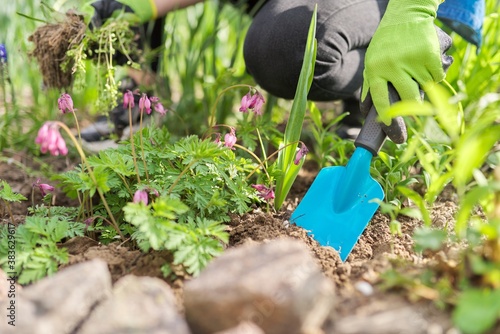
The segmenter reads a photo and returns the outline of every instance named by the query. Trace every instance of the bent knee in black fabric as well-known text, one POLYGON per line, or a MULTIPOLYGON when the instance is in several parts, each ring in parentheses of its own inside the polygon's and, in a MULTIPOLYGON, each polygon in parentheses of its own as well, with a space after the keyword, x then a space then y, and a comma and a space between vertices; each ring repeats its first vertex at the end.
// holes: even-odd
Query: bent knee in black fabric
POLYGON ((302 63, 307 34, 315 2, 318 3, 318 15, 316 36, 318 43, 318 47, 314 79, 309 94, 310 100, 325 101, 357 97, 362 83, 362 72, 365 50, 374 32, 387 5, 387 0, 321 0, 313 2, 306 0, 275 0, 267 3, 255 17, 246 37, 244 48, 244 56, 248 71, 262 88, 279 97, 290 99, 294 97, 302 63))
POLYGON ((268 1, 255 17, 247 33, 244 45, 244 54, 247 70, 261 87, 275 96, 290 99, 294 97, 303 57, 308 29, 311 18, 313 6, 300 6, 291 8, 283 1, 268 1))

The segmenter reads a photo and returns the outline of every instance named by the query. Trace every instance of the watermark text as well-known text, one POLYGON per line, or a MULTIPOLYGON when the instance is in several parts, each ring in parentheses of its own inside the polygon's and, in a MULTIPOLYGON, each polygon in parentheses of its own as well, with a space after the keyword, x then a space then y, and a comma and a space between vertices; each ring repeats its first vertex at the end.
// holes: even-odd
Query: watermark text
POLYGON ((7 294, 8 302, 6 310, 7 312, 7 323, 12 326, 15 326, 16 318, 16 283, 17 279, 16 266, 16 241, 15 234, 16 230, 14 224, 8 222, 8 230, 7 241, 8 245, 7 264, 8 271, 7 272, 8 289, 7 294))

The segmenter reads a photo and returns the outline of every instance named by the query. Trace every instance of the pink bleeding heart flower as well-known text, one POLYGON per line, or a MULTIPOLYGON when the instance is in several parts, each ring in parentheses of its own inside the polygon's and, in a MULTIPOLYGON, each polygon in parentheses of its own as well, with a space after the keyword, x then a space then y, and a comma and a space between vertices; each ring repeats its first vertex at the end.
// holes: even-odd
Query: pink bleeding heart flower
POLYGON ((251 95, 249 91, 248 93, 243 96, 241 100, 241 105, 239 109, 239 111, 244 113, 248 112, 248 111, 251 101, 252 96, 251 95))
POLYGON ((49 122, 44 123, 42 127, 41 127, 35 140, 35 143, 40 145, 40 151, 45 154, 45 153, 50 152, 50 154, 55 156, 62 155, 67 155, 68 151, 66 144, 62 136, 59 131, 59 125, 55 122, 49 122))
POLYGON ((143 93, 139 101, 139 107, 141 112, 144 111, 149 115, 150 113, 151 115, 151 102, 150 100, 145 93, 143 93))
POLYGON ((245 113, 249 111, 250 110, 254 112, 254 114, 258 115, 262 115, 262 109, 263 105, 265 102, 265 100, 263 96, 260 92, 256 91, 253 95, 249 92, 245 95, 242 97, 241 104, 239 111, 245 113))
POLYGON ((74 112, 74 108, 73 101, 70 95, 66 93, 63 93, 58 99, 58 108, 63 114, 67 113, 74 112))
POLYGON ((301 159, 306 156, 309 151, 305 144, 302 143, 302 144, 301 148, 297 151, 296 156, 294 162, 295 165, 299 165, 301 159))
POLYGON ((48 184, 42 183, 40 183, 40 179, 37 179, 36 183, 33 183, 33 187, 39 189, 43 197, 45 197, 47 193, 47 192, 51 192, 55 190, 55 187, 52 186, 48 184))
POLYGON ((155 111, 162 115, 163 117, 166 114, 167 110, 165 109, 164 108, 162 104, 158 102, 159 103, 155 103, 154 107, 155 111))
POLYGON ((231 128, 230 132, 225 135, 224 138, 224 146, 234 150, 234 147, 233 147, 237 141, 237 138, 235 134, 235 129, 231 127, 231 128))
POLYGON ((133 199, 133 203, 137 203, 136 204, 141 202, 145 204, 146 205, 148 205, 148 192, 145 190, 137 190, 134 194, 133 199))
POLYGON ((252 97, 252 100, 250 105, 249 108, 253 110, 253 112, 257 115, 262 115, 262 109, 263 105, 265 102, 265 100, 262 94, 259 94, 261 93, 257 91, 252 97))
POLYGON ((263 200, 267 202, 268 202, 275 198, 275 195, 273 189, 262 184, 256 184, 251 186, 258 191, 257 196, 263 200))
POLYGON ((133 108, 135 105, 133 93, 129 90, 128 90, 124 93, 123 100, 123 107, 126 108, 133 108))

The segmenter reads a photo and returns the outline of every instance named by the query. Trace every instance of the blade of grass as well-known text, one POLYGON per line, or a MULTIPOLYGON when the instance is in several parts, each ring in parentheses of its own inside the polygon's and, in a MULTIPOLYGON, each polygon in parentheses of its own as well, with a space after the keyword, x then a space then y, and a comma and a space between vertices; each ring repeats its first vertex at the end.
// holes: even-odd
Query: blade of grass
POLYGON ((316 60, 317 42, 315 38, 317 14, 317 4, 313 12, 308 34, 302 67, 300 74, 295 96, 292 106, 289 119, 287 123, 284 136, 284 140, 281 146, 282 149, 278 156, 277 165, 282 174, 277 178, 275 196, 275 208, 279 209, 283 203, 302 165, 303 160, 297 166, 293 162, 296 152, 298 143, 300 139, 307 103, 307 96, 313 80, 315 60, 316 60))

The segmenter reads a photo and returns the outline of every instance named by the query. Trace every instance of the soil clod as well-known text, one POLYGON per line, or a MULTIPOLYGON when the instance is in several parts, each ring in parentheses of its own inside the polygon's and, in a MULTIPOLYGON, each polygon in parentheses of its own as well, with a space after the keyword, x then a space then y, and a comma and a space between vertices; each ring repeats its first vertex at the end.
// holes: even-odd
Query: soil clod
POLYGON ((43 77, 43 85, 49 88, 57 88, 61 89, 70 87, 73 81, 72 70, 73 63, 67 58, 67 51, 74 45, 80 43, 84 36, 86 27, 83 16, 69 10, 65 15, 65 19, 61 22, 55 23, 51 23, 38 27, 34 33, 27 39, 35 44, 35 48, 28 54, 37 60, 43 77), (63 70, 62 65, 65 65, 63 70))

